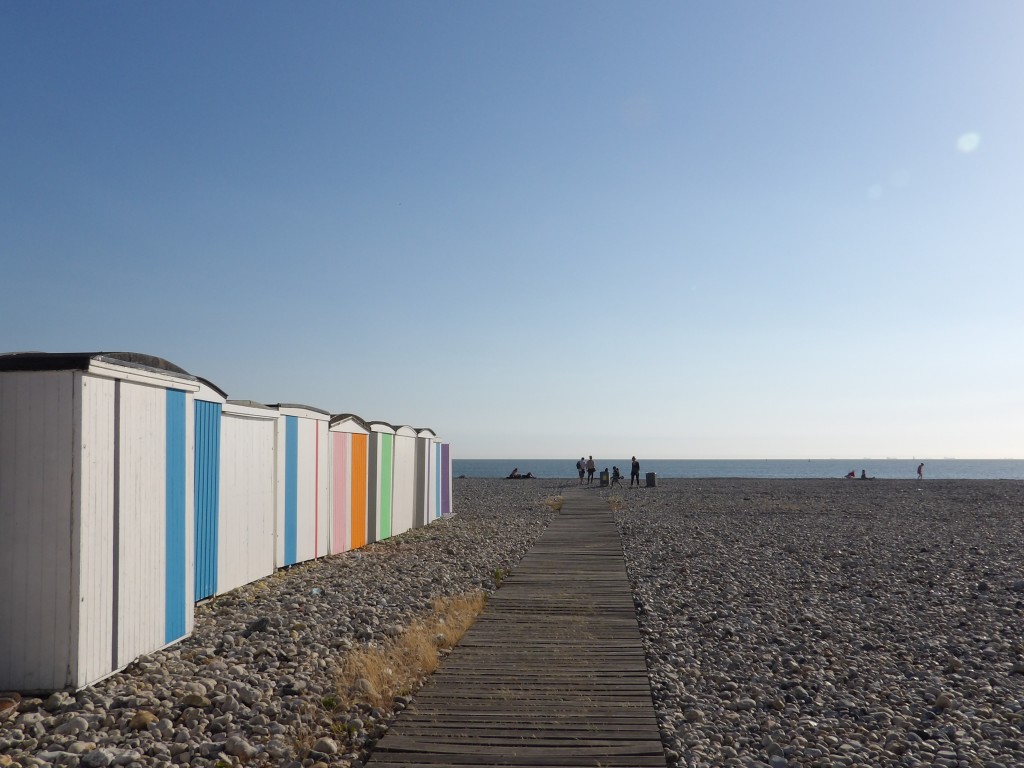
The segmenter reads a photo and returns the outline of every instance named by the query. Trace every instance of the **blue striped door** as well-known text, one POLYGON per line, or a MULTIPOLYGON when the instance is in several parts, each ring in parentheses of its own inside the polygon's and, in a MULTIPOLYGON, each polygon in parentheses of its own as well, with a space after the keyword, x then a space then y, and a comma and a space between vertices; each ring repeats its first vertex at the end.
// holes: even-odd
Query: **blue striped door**
POLYGON ((186 394, 177 390, 167 390, 166 401, 166 482, 165 531, 166 535, 165 590, 165 642, 170 643, 186 635, 186 410, 186 394))
POLYGON ((298 466, 298 419, 294 416, 286 416, 285 449, 285 488, 284 565, 291 565, 297 563, 297 522, 298 512, 297 508, 298 466))
POLYGON ((195 400, 195 475, 194 479, 195 511, 195 601, 213 596, 217 591, 219 510, 219 471, 221 416, 222 404, 195 400))

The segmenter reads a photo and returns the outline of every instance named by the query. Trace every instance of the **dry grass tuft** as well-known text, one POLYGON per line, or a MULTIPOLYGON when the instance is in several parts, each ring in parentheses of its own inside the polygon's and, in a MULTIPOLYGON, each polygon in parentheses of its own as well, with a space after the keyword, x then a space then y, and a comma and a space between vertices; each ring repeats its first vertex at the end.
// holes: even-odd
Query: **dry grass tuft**
POLYGON ((435 600, 432 612, 427 616, 410 624, 403 633, 379 647, 359 649, 348 654, 342 661, 336 675, 338 698, 336 706, 347 708, 363 704, 385 710, 391 710, 396 696, 408 694, 417 688, 439 665, 443 653, 451 650, 483 609, 487 598, 481 591, 455 597, 435 600))
POLYGON ((559 511, 562 507, 565 499, 561 496, 554 496, 548 498, 545 503, 550 508, 554 511, 559 511))

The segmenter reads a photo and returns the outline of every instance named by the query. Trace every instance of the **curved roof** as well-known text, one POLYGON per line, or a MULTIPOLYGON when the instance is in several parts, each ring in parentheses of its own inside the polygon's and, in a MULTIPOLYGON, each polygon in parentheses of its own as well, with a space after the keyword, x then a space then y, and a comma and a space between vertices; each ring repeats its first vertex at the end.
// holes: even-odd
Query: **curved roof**
POLYGON ((267 405, 250 400, 234 399, 228 399, 227 403, 234 405, 267 410, 275 410, 267 405))
POLYGON ((210 388, 226 400, 227 400, 228 396, 226 392, 210 381, 202 377, 196 377, 199 382, 210 388))
POLYGON ((169 375, 195 379, 188 371, 162 358, 142 353, 128 352, 77 352, 65 353, 19 352, 0 355, 0 371, 45 371, 68 370, 87 370, 92 361, 106 362, 124 366, 160 372, 169 375))
POLYGON ((330 425, 334 425, 341 422, 348 420, 356 422, 359 425, 368 430, 370 425, 363 419, 356 414, 346 413, 332 415, 330 421, 330 425))
POLYGON ((319 408, 303 404, 285 403, 277 403, 275 404, 269 404, 269 408, 283 409, 281 408, 302 409, 322 414, 328 416, 332 415, 329 412, 319 408))

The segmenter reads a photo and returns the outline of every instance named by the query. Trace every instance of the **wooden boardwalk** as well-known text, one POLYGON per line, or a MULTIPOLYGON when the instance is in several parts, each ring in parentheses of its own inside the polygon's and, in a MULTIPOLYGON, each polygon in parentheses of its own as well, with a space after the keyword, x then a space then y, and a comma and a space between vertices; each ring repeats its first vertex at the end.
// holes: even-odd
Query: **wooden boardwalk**
POLYGON ((440 669, 421 690, 376 747, 367 764, 376 768, 419 766, 462 768, 486 766, 568 766, 641 767, 666 765, 653 705, 644 655, 625 568, 621 542, 608 504, 595 493, 574 490, 566 495, 561 512, 489 601, 487 607, 440 669))

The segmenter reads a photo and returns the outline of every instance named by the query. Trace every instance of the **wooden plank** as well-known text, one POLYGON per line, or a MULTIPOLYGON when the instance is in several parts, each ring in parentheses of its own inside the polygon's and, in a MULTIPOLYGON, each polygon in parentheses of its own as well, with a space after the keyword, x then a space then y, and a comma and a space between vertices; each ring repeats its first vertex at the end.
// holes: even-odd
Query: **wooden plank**
POLYGON ((513 766, 539 768, 574 766, 636 767, 666 765, 653 705, 647 670, 619 538, 610 509, 599 499, 579 492, 567 496, 561 512, 488 603, 487 608, 440 669, 416 696, 376 747, 367 764, 376 768, 513 766))

